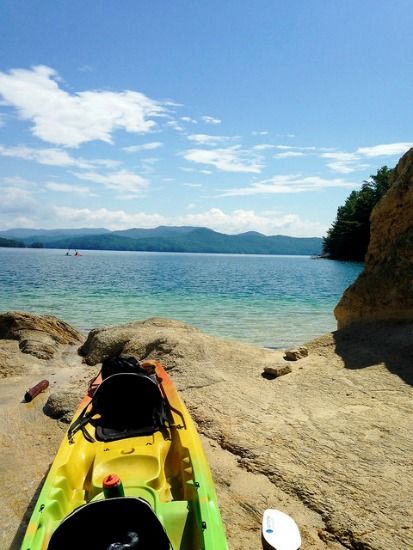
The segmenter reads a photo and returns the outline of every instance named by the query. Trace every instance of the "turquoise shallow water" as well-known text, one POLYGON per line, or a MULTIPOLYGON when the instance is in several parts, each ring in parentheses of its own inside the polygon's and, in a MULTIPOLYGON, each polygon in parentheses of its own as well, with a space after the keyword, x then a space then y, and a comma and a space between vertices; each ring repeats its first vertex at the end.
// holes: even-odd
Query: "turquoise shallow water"
POLYGON ((83 331, 98 327, 111 325, 158 316, 178 319, 198 327, 210 334, 270 347, 283 347, 302 343, 324 332, 334 330, 336 326, 332 311, 343 291, 356 277, 362 268, 362 264, 311 259, 303 256, 268 256, 85 251, 82 257, 66 257, 63 250, 8 249, 0 247, 0 311, 21 310, 44 314, 53 314, 83 331))

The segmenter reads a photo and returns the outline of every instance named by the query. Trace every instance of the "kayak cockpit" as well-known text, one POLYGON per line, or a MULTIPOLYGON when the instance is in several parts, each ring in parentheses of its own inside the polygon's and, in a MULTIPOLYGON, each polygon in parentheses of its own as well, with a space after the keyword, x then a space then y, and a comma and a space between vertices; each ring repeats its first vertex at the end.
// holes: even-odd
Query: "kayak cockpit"
POLYGON ((69 440, 78 430, 82 430, 85 437, 93 442, 93 438, 87 430, 87 425, 90 424, 95 427, 95 438, 99 441, 114 441, 131 437, 149 435, 164 428, 167 421, 166 406, 157 382, 151 377, 137 373, 116 373, 103 380, 96 390, 90 403, 81 413, 71 426, 68 433, 69 440))
POLYGON ((122 497, 92 502, 78 508, 63 520, 59 526, 54 532, 49 543, 48 550, 72 550, 79 547, 97 550, 120 550, 124 549, 151 550, 155 548, 159 550, 170 550, 170 542, 162 525, 147 502, 141 498, 122 497))

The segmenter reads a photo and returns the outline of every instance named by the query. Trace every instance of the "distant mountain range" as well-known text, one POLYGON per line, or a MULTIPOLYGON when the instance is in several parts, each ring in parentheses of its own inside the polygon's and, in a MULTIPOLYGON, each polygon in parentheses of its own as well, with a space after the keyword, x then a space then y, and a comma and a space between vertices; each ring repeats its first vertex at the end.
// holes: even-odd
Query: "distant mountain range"
POLYGON ((266 236, 260 233, 252 231, 235 235, 223 234, 204 227, 188 227, 160 226, 152 229, 135 228, 118 231, 110 231, 104 228, 88 229, 58 229, 54 230, 34 229, 11 229, 0 232, 0 238, 15 241, 29 247, 36 247, 85 250, 149 251, 175 252, 210 253, 265 254, 316 255, 321 252, 322 239, 317 237, 307 238, 292 237, 279 235, 273 236, 266 236))

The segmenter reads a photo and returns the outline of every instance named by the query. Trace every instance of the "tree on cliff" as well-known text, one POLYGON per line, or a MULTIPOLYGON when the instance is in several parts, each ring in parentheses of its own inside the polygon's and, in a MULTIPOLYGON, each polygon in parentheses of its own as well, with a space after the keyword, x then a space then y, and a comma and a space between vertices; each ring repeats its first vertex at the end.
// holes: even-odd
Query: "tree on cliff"
POLYGON ((369 180, 363 182, 361 189, 352 191, 346 200, 344 205, 338 208, 336 219, 328 231, 326 236, 323 240, 323 253, 333 259, 363 261, 368 247, 370 236, 370 215, 373 208, 389 188, 392 170, 383 165, 375 175, 371 175, 369 180))

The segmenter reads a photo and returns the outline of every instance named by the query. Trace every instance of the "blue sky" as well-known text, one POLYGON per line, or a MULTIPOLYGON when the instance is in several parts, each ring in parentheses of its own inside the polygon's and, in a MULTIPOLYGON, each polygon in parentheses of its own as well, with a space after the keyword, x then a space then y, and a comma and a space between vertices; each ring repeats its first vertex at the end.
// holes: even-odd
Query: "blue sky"
POLYGON ((106 227, 110 229, 164 225, 198 225, 229 233, 254 230, 269 234, 322 236, 348 194, 384 164, 393 167, 401 155, 413 145, 412 127, 413 49, 411 38, 413 3, 409 0, 317 0, 197 1, 123 0, 89 1, 3 0, 0 24, 0 229, 19 227, 106 227))

